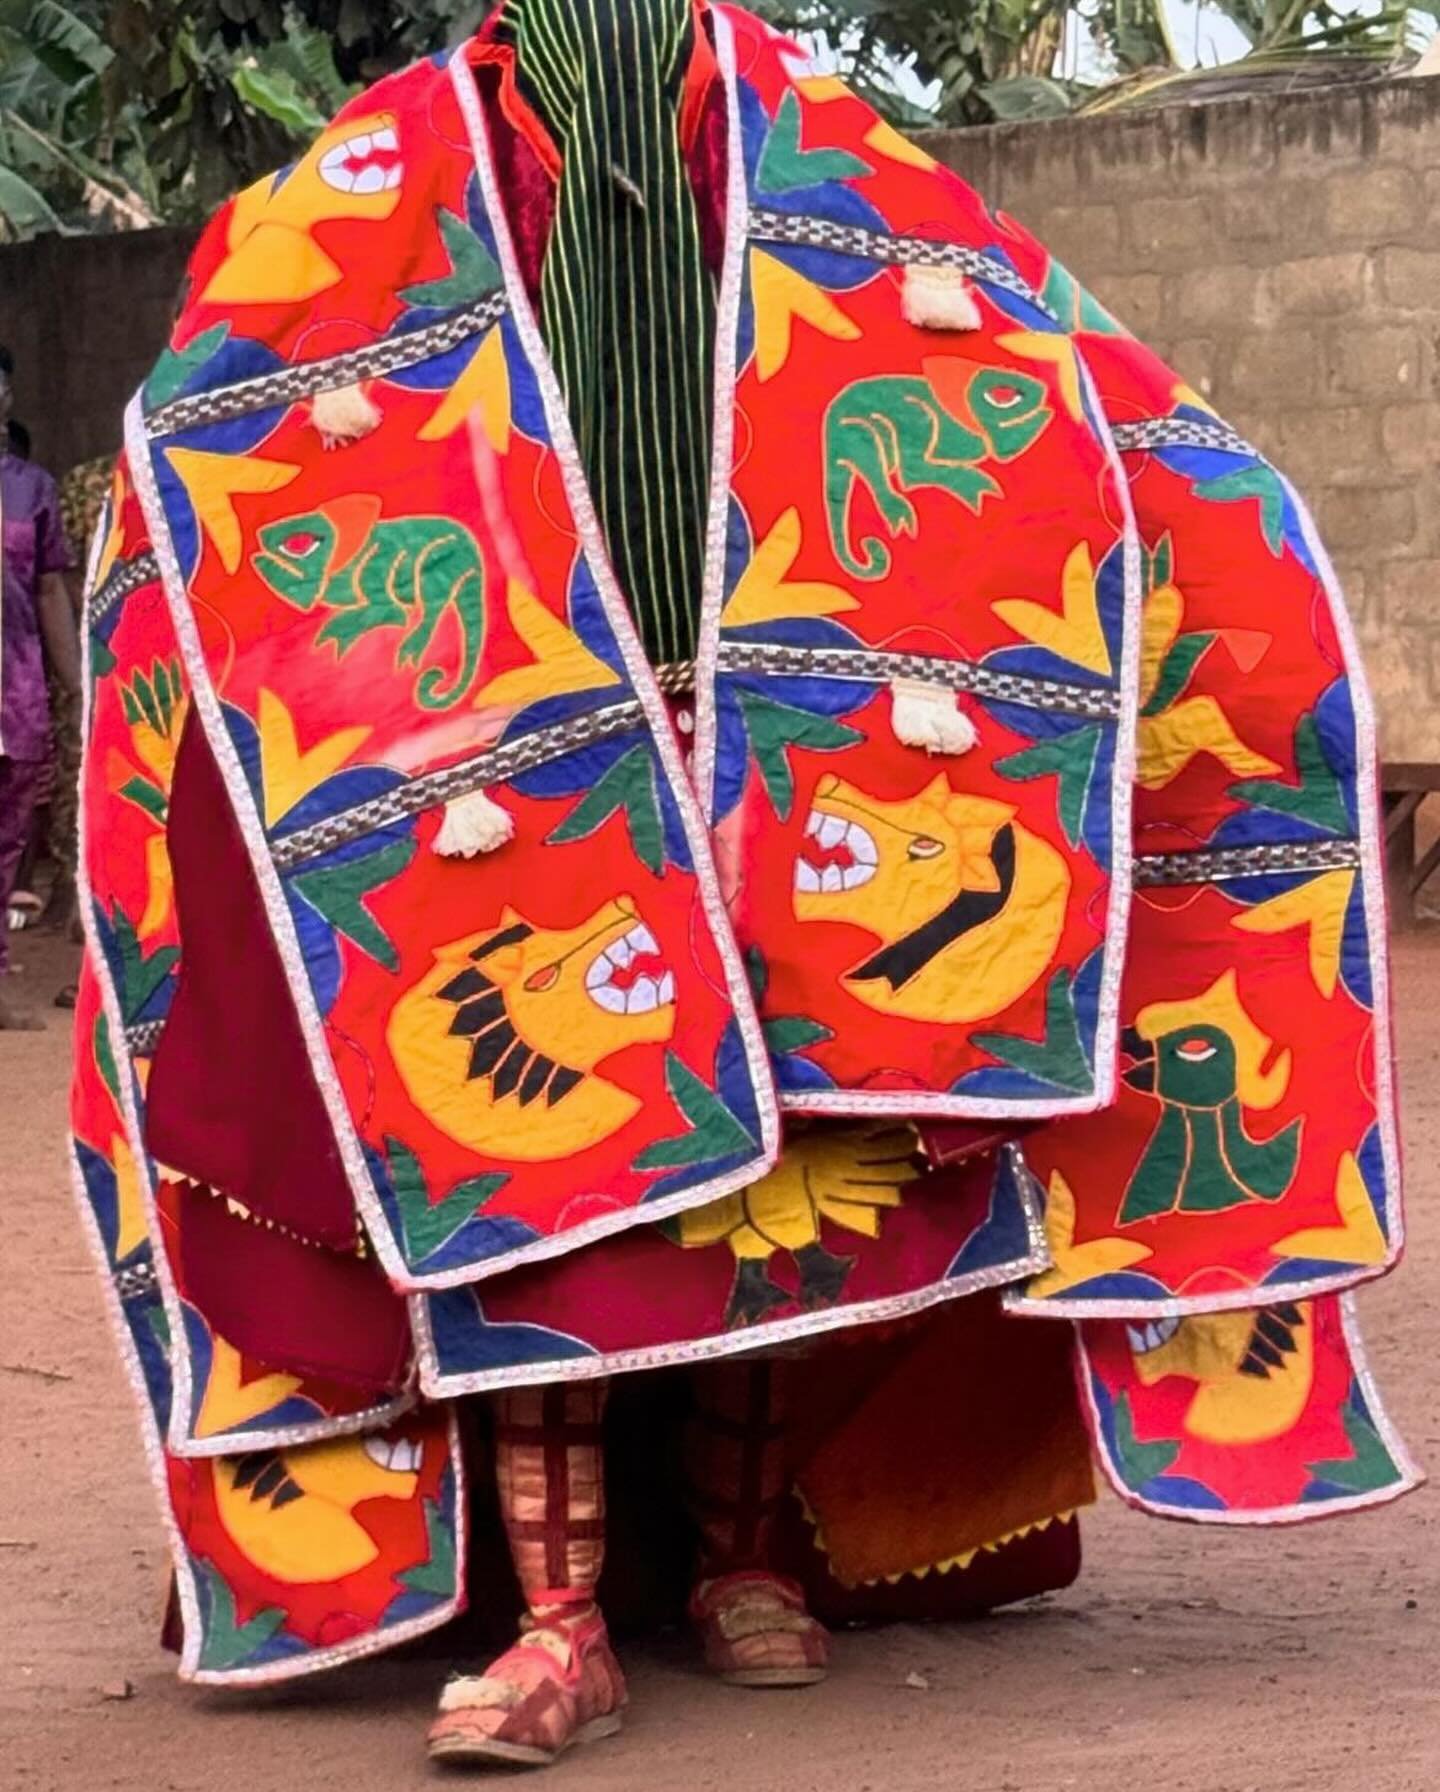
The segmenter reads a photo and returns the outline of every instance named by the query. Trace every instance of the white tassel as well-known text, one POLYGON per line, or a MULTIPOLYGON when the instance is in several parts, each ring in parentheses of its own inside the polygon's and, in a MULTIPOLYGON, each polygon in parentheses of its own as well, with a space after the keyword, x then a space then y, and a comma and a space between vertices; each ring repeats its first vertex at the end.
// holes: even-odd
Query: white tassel
POLYGON ((929 754, 960 755, 978 745, 978 734, 970 718, 957 707, 953 692, 942 687, 911 679, 898 678, 891 681, 893 733, 904 744, 922 748, 929 754))
POLYGON ((494 851, 506 844, 514 835, 514 818, 480 788, 446 804, 442 825, 432 844, 432 850, 442 856, 467 858, 494 851))
POLYGON ((977 302, 961 270, 955 267, 912 264, 905 267, 902 279, 902 310, 906 321, 918 327, 936 330, 972 331, 982 327, 983 319, 977 302))
POLYGON ((321 436, 323 446, 327 450, 359 440, 373 431, 382 422, 382 413, 358 383, 315 393, 311 403, 311 421, 321 436))

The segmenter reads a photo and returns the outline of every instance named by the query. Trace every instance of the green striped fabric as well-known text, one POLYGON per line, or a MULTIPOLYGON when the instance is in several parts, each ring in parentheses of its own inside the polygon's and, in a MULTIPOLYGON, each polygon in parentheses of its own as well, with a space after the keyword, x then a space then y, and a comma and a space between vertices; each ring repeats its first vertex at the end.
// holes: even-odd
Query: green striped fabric
POLYGON ((679 111, 695 26, 691 0, 507 0, 498 28, 517 48, 517 78, 524 97, 542 119, 564 157, 554 224, 542 275, 540 325, 559 378, 615 570, 653 663, 687 659, 694 655, 700 605, 711 442, 711 377, 715 324, 715 287, 704 260, 696 207, 679 140, 679 111))

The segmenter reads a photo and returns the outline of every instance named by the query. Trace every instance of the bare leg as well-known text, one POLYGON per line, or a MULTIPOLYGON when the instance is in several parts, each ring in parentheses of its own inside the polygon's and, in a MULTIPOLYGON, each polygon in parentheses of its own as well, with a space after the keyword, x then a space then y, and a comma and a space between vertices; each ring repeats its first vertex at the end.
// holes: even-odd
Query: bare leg
POLYGON ((603 1562, 605 1517, 601 1426, 606 1390, 603 1381, 506 1391, 495 1402, 496 1475, 503 1520, 526 1607, 520 1641, 481 1676, 457 1676, 445 1689, 428 1743, 435 1759, 539 1766, 550 1763, 573 1744, 613 1734, 620 1726, 626 1690, 594 1595, 603 1562))

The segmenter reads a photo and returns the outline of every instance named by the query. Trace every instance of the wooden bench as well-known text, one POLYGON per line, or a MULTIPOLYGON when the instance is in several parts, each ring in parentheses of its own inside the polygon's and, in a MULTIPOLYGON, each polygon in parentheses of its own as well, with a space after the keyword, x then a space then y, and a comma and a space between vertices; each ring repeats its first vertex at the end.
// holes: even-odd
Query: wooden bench
POLYGON ((1440 791, 1440 765, 1424 763, 1387 763, 1381 768, 1388 881, 1392 919, 1396 928, 1414 925, 1421 890, 1440 866, 1440 832, 1417 860, 1417 819, 1427 796, 1440 791))

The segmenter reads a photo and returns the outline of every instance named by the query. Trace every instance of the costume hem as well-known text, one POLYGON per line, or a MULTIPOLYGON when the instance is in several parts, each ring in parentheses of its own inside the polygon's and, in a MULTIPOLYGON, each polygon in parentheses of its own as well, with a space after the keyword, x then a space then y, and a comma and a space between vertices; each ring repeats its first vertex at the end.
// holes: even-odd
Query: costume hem
POLYGON ((456 1415, 452 1411, 447 1418, 451 1470, 454 1476, 457 1519, 455 1539, 455 1594, 438 1608, 395 1625, 353 1637, 342 1643, 251 1668, 218 1670, 181 1666, 178 1676, 187 1683, 223 1687, 242 1687, 274 1683, 317 1673, 395 1648, 444 1626, 466 1608, 466 1568, 468 1544, 465 1467, 456 1415))
POLYGON ((282 1450, 385 1429, 417 1406, 417 1395, 408 1392, 383 1405, 370 1407, 359 1412, 248 1431, 219 1433, 201 1438, 188 1434, 181 1440, 172 1435, 167 1441, 169 1452, 184 1460, 202 1460, 260 1450, 282 1450))
POLYGON ((1005 1297, 1006 1312, 1023 1318, 1148 1320, 1158 1317, 1186 1317, 1241 1310, 1257 1310, 1280 1301, 1305 1300, 1349 1291, 1387 1276, 1398 1259, 1398 1249, 1380 1264, 1291 1283, 1254 1283, 1242 1289, 1148 1301, 1116 1299, 1087 1300, 1060 1295, 1052 1299, 1028 1296, 1019 1291, 1005 1297))
POLYGON ((1091 1385, 1087 1354, 1080 1326, 1076 1325, 1075 1344, 1078 1389, 1094 1457, 1108 1485, 1127 1506, 1155 1517, 1204 1525, 1270 1527, 1306 1524, 1389 1504, 1422 1486, 1427 1478, 1412 1458, 1380 1401, 1355 1317, 1353 1297, 1344 1294, 1339 1303, 1344 1337, 1350 1351, 1355 1375, 1378 1434, 1398 1472, 1399 1480, 1384 1487, 1332 1500, 1307 1504, 1302 1502, 1252 1511, 1183 1508, 1147 1499, 1119 1477, 1104 1442, 1103 1432, 1091 1385))
POLYGON ((837 1089, 780 1094, 781 1111, 837 1117, 862 1118, 877 1114, 890 1114, 921 1119, 1010 1119, 1018 1121, 1091 1113, 1108 1107, 1108 1098, 1097 1092, 1042 1101, 964 1095, 940 1091, 874 1091, 837 1089))
POLYGON ((950 1300, 1005 1284, 1048 1267, 1051 1257, 1031 1177, 1024 1173, 1016 1175, 1016 1191, 1025 1215, 1028 1248, 1023 1255, 961 1276, 949 1277, 905 1293, 834 1307, 689 1341, 493 1369, 448 1374, 440 1369, 426 1303, 420 1298, 411 1299, 411 1324, 416 1343, 420 1389, 428 1398, 448 1398, 518 1386, 586 1380, 737 1355, 802 1338, 918 1314, 950 1300))

